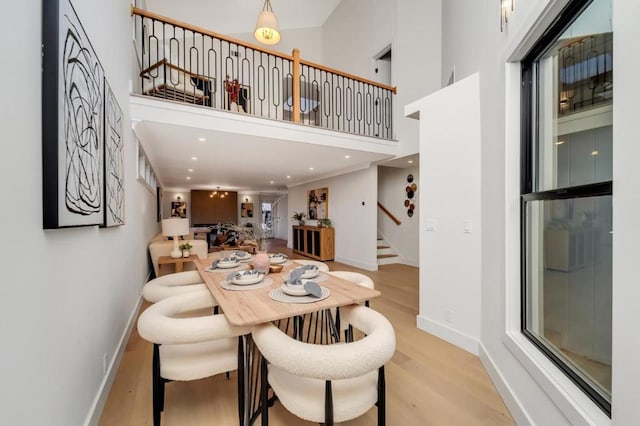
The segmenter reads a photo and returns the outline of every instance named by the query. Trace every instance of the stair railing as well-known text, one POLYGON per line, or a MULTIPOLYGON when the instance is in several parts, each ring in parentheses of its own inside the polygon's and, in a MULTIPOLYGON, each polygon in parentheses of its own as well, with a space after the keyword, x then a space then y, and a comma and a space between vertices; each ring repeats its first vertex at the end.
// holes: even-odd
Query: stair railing
POLYGON ((136 89, 138 93, 154 97, 243 113, 261 117, 282 120, 356 134, 387 139, 393 139, 392 111, 395 88, 301 59, 299 49, 293 49, 292 56, 133 7, 136 54, 142 69, 136 89))
POLYGON ((401 225, 401 221, 397 218, 385 207, 379 202, 377 202, 378 207, 397 225, 401 225))

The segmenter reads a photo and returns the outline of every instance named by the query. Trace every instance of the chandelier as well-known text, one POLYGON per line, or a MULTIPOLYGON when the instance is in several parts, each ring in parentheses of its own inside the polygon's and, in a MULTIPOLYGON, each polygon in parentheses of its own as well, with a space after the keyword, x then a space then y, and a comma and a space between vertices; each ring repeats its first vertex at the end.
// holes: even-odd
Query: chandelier
POLYGON ((254 32, 254 38, 261 43, 268 45, 276 45, 280 40, 280 33, 277 18, 273 12, 271 5, 270 0, 265 0, 263 9, 258 18, 254 32))
POLYGON ((227 191, 220 191, 220 187, 218 186, 215 191, 211 192, 210 194, 210 198, 218 197, 222 199, 229 194, 228 193, 227 191))

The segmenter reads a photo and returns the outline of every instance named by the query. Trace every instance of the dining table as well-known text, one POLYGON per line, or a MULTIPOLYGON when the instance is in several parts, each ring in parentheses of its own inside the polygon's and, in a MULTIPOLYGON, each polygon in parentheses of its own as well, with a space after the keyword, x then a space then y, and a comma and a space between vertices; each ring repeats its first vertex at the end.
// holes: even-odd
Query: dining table
MULTIPOLYGON (((323 272, 316 280, 321 287, 328 290, 329 295, 321 300, 303 303, 287 303, 274 299, 273 293, 282 287, 286 276, 293 269, 303 266, 291 258, 282 263, 283 269, 279 272, 266 274, 264 285, 249 289, 237 288, 231 289, 228 280, 230 272, 249 269, 251 260, 241 263, 234 268, 211 268, 211 259, 198 259, 194 263, 203 280, 215 299, 229 323, 236 326, 251 326, 271 322, 278 323, 286 321, 287 325, 292 322, 295 334, 301 339, 303 334, 301 328, 306 315, 322 314, 321 326, 331 328, 333 332, 324 329, 323 334, 339 340, 341 335, 334 333, 338 329, 339 317, 334 317, 335 308, 361 303, 378 297, 381 293, 377 290, 359 286, 350 281, 323 272)), ((253 424, 260 412, 259 390, 260 380, 260 355, 249 334, 238 337, 238 402, 239 424, 245 426, 253 424)))

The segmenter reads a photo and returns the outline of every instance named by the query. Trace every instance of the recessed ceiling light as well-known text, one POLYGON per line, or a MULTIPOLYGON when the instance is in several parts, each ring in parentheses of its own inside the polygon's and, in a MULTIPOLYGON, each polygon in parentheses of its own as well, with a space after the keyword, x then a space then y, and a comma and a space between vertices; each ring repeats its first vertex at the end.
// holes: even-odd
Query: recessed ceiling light
POLYGON ((557 141, 556 140, 555 145, 561 145, 565 143, 565 141, 557 141))
POLYGON ((274 181, 270 181, 270 184, 274 184, 275 182, 274 181))
POLYGON ((205 142, 206 140, 207 139, 203 137, 199 137, 198 140, 201 142, 205 142))
POLYGON ((595 156, 599 154, 599 151, 597 150, 595 150, 590 153, 592 154, 590 155, 595 156))
POLYGON ((309 170, 312 171, 315 169, 313 167, 309 167, 309 170))
POLYGON ((291 176, 289 175, 286 176, 287 179, 291 179, 291 176))
POLYGON ((410 164, 413 164, 413 160, 408 160, 409 165, 410 164))
POLYGON ((194 156, 190 158, 193 160, 197 160, 198 158, 194 156))
POLYGON ((189 171, 187 172, 192 172, 195 170, 191 168, 187 170, 189 171))
POLYGON ((189 176, 187 176, 186 179, 189 180, 192 178, 189 176))
POLYGON ((344 155, 346 156, 343 158, 348 159, 350 158, 350 155, 344 155))

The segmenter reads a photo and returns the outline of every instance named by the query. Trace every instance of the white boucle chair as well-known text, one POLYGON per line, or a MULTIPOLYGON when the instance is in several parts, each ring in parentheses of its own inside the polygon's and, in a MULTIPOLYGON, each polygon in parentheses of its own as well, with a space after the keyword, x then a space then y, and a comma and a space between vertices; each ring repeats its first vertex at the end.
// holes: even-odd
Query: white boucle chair
MULTIPOLYGON (((348 271, 331 271, 329 274, 354 283, 355 284, 372 289, 375 288, 373 280, 364 274, 348 271)), ((339 331, 340 333, 344 332, 347 341, 353 338, 352 328, 349 326, 348 322, 344 321, 340 317, 340 310, 337 309, 336 317, 339 325, 339 331)), ((365 301, 365 306, 369 308, 369 300, 365 301)))
POLYGON ((278 399, 286 409, 302 419, 327 425, 352 419, 364 414, 374 405, 378 405, 378 425, 385 425, 385 389, 384 364, 391 359, 395 351, 395 334, 392 326, 384 316, 364 306, 356 305, 341 308, 341 313, 348 322, 366 334, 364 338, 355 342, 320 345, 301 342, 289 336, 272 324, 261 324, 253 328, 252 337, 264 358, 262 362, 261 392, 263 424, 268 423, 268 383, 278 399))
POLYGON ((155 278, 146 283, 143 289, 142 294, 145 300, 154 303, 169 297, 194 291, 207 289, 198 271, 187 271, 170 274, 155 278))
POLYGON ((319 261, 303 259, 292 259, 293 261, 303 265, 313 265, 317 266, 319 271, 324 272, 329 272, 329 266, 324 263, 319 261))
MULTIPOLYGON (((237 369, 238 361, 238 336, 250 333, 249 327, 232 327, 223 315, 208 315, 199 317, 175 318, 180 314, 212 307, 216 303, 208 290, 200 290, 169 297, 152 305, 141 314, 138 320, 138 332, 142 338, 154 344, 152 372, 153 386, 153 416, 154 426, 160 426, 161 413, 164 409, 164 392, 166 381, 190 381, 208 377, 237 369)), ((238 389, 242 389, 242 384, 238 383, 238 389)))

